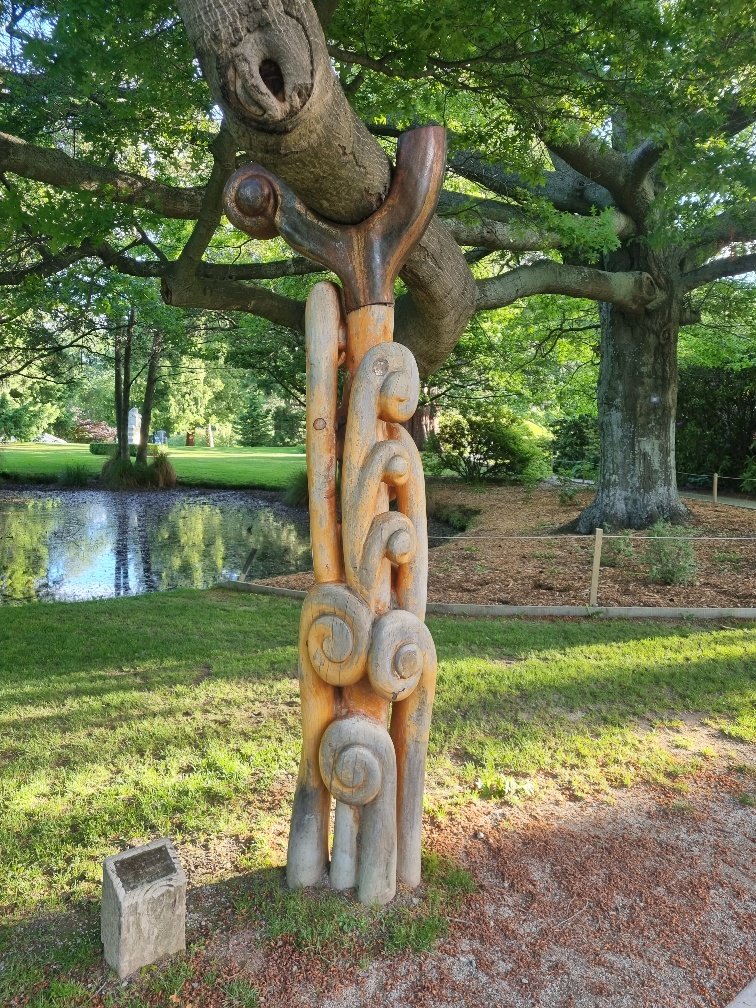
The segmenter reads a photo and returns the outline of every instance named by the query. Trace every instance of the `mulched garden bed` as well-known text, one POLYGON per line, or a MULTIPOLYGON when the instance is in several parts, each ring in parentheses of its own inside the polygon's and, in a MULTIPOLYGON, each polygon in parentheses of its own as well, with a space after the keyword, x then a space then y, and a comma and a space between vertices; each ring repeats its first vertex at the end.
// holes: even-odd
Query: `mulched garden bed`
MULTIPOLYGON (((544 488, 529 492, 517 487, 493 487, 474 488, 448 484, 429 487, 429 512, 438 516, 463 507, 478 512, 467 529, 447 539, 430 538, 429 602, 529 605, 584 605, 588 604, 593 546, 593 536, 576 536, 562 531, 592 498, 592 492, 579 493, 573 500, 561 504, 558 490, 544 488), (538 537, 517 540, 518 536, 538 537)), ((679 532, 692 538, 696 569, 690 584, 655 584, 649 573, 647 532, 631 533, 628 542, 605 539, 598 597, 599 606, 756 607, 756 510, 686 499, 692 518, 679 532)), ((313 581, 309 573, 272 578, 263 583, 307 590, 313 581)))

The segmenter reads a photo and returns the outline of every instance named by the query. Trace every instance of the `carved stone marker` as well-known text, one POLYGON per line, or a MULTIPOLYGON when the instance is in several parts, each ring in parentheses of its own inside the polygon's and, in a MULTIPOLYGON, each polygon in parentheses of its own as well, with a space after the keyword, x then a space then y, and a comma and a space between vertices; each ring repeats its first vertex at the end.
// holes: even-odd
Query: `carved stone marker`
POLYGON ((307 300, 305 326, 307 369, 307 451, 312 550, 315 582, 303 605, 299 642, 303 746, 289 837, 287 879, 292 888, 317 884, 327 866, 331 801, 335 799, 335 821, 330 870, 330 884, 337 889, 355 888, 362 903, 385 904, 395 895, 397 879, 412 887, 420 882, 420 842, 425 764, 436 676, 436 653, 424 621, 427 586, 427 533, 423 469, 415 443, 402 426, 416 411, 419 393, 419 372, 410 350, 393 342, 394 281, 433 216, 445 168, 445 130, 428 126, 405 134, 399 142, 396 167, 386 200, 368 219, 352 226, 336 224, 314 215, 284 183, 257 164, 239 169, 226 184, 225 209, 233 224, 257 239, 281 235, 292 248, 336 273, 344 284, 318 283, 307 300), (338 368, 346 370, 340 402, 338 368))
POLYGON ((123 978, 164 956, 185 950, 186 878, 172 843, 167 839, 160 839, 143 846, 106 858, 104 863, 101 932, 106 962, 123 978))

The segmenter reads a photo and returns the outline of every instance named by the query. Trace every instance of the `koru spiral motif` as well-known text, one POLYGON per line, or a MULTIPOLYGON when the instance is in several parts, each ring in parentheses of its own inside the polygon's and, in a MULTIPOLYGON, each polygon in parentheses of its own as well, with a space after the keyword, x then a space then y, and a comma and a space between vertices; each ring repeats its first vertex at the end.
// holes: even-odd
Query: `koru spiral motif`
POLYGON ((419 452, 404 426, 417 409, 420 384, 416 362, 407 347, 393 343, 393 281, 432 217, 442 180, 445 157, 445 131, 431 127, 412 131, 401 139, 389 193, 377 212, 356 226, 337 225, 311 213, 281 181, 259 166, 245 166, 232 177, 226 189, 226 210, 233 223, 254 237, 283 236, 294 249, 336 272, 344 286, 321 282, 311 291, 306 310, 308 486, 315 585, 306 596, 301 615, 299 648, 303 743, 289 839, 287 881, 293 888, 317 884, 328 866, 331 807, 335 801, 329 880, 336 889, 356 887, 360 901, 381 905, 393 898, 398 880, 412 887, 420 882, 420 840, 425 762, 436 676, 436 652, 424 621, 427 585, 427 536, 424 479, 419 452))

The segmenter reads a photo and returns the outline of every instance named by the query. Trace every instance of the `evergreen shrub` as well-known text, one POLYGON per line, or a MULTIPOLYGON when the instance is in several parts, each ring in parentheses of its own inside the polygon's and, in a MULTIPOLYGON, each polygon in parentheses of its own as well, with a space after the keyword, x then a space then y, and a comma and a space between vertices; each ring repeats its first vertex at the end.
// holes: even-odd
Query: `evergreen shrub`
POLYGON ((439 460, 442 466, 471 481, 489 480, 531 483, 548 475, 550 468, 543 446, 521 419, 503 406, 475 403, 476 408, 462 413, 456 410, 444 411, 439 418, 437 432, 429 438, 427 447, 439 460))

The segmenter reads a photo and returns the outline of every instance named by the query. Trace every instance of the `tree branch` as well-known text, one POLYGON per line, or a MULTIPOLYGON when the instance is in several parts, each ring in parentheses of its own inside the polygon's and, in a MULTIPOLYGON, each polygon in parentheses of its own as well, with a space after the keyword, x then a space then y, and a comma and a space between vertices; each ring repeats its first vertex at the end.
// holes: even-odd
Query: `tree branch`
POLYGON ((286 326, 299 333, 304 334, 304 303, 256 286, 217 280, 207 281, 201 277, 196 277, 192 283, 184 285, 176 289, 163 287, 161 293, 166 303, 179 307, 212 310, 240 311, 255 314, 276 324, 286 326))
POLYGON ((699 247, 712 246, 717 250, 733 243, 756 241, 756 204, 750 204, 743 207, 722 212, 704 226, 695 244, 699 247))
POLYGON ((49 277, 67 268, 76 262, 94 254, 94 246, 87 240, 78 246, 68 246, 55 254, 46 254, 34 263, 0 271, 0 286, 18 286, 24 283, 29 277, 49 277))
MULTIPOLYGON (((600 146, 591 136, 584 136, 579 142, 550 144, 550 150, 584 177, 601 186, 609 192, 617 206, 631 217, 640 228, 645 222, 654 199, 654 192, 646 171, 635 171, 629 158, 617 150, 600 146)), ((639 166, 652 157, 652 152, 639 148, 639 166)))
POLYGON ((665 147, 650 139, 646 139, 628 155, 627 181, 631 187, 637 189, 643 182, 658 162, 664 152, 665 147))
POLYGON ((615 201, 609 191, 585 178, 564 162, 555 158, 555 170, 545 173, 543 184, 535 185, 515 173, 507 172, 497 165, 490 164, 477 152, 469 150, 453 152, 449 158, 449 167, 462 177, 474 182, 496 194, 520 202, 524 195, 546 198, 557 210, 586 215, 591 213, 594 208, 599 209, 615 206, 615 201))
POLYGON ((37 146, 5 133, 0 133, 0 170, 62 189, 99 195, 118 202, 148 209, 165 217, 176 219, 196 219, 200 210, 203 189, 171 187, 137 175, 99 166, 73 158, 57 149, 37 146))
POLYGON ((175 261, 167 266, 162 278, 161 293, 167 303, 179 303, 181 299, 179 288, 193 286, 198 267, 204 253, 220 223, 223 211, 222 202, 224 185, 235 167, 235 145, 228 130, 223 126, 212 144, 213 166, 210 177, 204 191, 198 216, 189 238, 175 261))
MULTIPOLYGON (((533 223, 518 207, 491 200, 477 200, 462 194, 444 191, 439 202, 439 214, 457 243, 464 247, 477 246, 494 250, 528 251, 564 248, 568 243, 562 235, 533 223)), ((614 210, 615 232, 620 239, 632 236, 636 231, 633 221, 621 211, 614 210)), ((589 227, 594 218, 583 219, 583 227, 589 227)))
POLYGON ((623 272, 612 273, 592 268, 566 265, 549 261, 545 261, 514 269, 499 276, 478 281, 478 296, 476 306, 478 310, 488 310, 505 306, 521 298, 535 294, 558 294, 612 303, 630 312, 638 312, 651 303, 658 294, 657 286, 649 274, 641 272, 623 272))
POLYGON ((740 256, 715 259, 694 270, 683 275, 681 281, 683 290, 687 292, 705 285, 715 280, 756 271, 756 252, 740 256))
POLYGON ((325 32, 339 4, 339 0, 313 0, 313 4, 320 24, 325 32))

